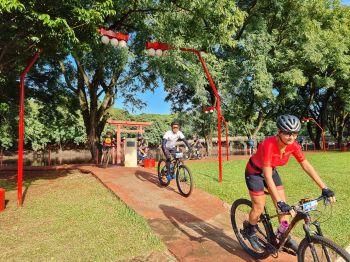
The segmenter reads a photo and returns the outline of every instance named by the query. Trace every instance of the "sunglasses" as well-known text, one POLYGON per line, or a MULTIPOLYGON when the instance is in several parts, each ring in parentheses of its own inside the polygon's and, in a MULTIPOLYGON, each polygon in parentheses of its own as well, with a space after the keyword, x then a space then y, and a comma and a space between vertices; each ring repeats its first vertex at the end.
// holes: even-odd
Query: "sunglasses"
POLYGON ((282 132, 283 135, 290 137, 292 136, 297 137, 299 133, 297 132, 282 132))
POLYGON ((172 129, 179 129, 179 126, 172 126, 172 129))

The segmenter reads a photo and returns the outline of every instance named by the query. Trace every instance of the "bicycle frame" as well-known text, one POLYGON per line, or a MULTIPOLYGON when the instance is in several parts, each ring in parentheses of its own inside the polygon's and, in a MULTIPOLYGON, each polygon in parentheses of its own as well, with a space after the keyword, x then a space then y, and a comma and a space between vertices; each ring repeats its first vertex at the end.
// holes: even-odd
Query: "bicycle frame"
POLYGON ((176 158, 174 157, 171 161, 172 165, 173 163, 173 169, 174 167, 173 171, 175 175, 177 172, 178 167, 179 169, 180 164, 184 163, 183 162, 182 159, 178 158, 176 158))
POLYGON ((300 211, 297 211, 296 215, 292 220, 289 225, 287 229, 278 243, 277 242, 276 236, 272 227, 271 220, 272 219, 279 216, 279 214, 274 215, 270 217, 265 206, 264 210, 264 214, 262 215, 262 219, 266 221, 269 226, 269 230, 272 234, 273 238, 271 239, 272 245, 277 251, 280 251, 284 245, 287 240, 290 233, 299 221, 304 220, 305 224, 304 222, 303 228, 305 233, 305 236, 309 243, 311 243, 312 242, 310 236, 310 225, 314 225, 316 227, 317 233, 318 235, 323 236, 323 234, 320 225, 318 221, 311 222, 311 218, 309 212, 300 211))

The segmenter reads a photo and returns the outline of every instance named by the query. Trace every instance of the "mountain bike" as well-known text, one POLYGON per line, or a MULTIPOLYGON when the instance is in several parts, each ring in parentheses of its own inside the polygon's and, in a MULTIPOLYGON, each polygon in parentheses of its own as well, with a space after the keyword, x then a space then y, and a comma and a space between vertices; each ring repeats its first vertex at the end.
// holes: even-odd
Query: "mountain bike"
POLYGON ((202 154, 200 150, 200 148, 194 148, 188 158, 193 160, 196 159, 202 159, 202 154))
POLYGON ((112 150, 113 146, 104 146, 102 152, 102 157, 103 161, 101 161, 101 165, 104 167, 107 167, 109 163, 112 159, 113 155, 112 157, 112 150))
POLYGON ((238 240, 243 249, 252 257, 258 259, 263 259, 271 255, 277 257, 279 251, 284 251, 296 255, 299 262, 304 261, 345 261, 350 262, 350 255, 341 247, 332 241, 324 237, 321 228, 319 220, 311 220, 311 211, 316 210, 319 202, 323 200, 324 205, 329 205, 328 200, 323 196, 313 199, 303 199, 299 201, 298 205, 292 207, 296 213, 289 226, 280 239, 277 239, 272 226, 271 220, 278 217, 278 214, 270 216, 267 211, 266 207, 261 215, 257 225, 257 235, 259 243, 262 247, 262 251, 258 252, 252 248, 247 238, 248 217, 252 204, 250 200, 244 199, 238 199, 232 204, 231 211, 231 221, 233 229, 238 240), (284 245, 291 231, 300 220, 304 220, 303 229, 305 233, 305 237, 300 243, 296 254, 291 250, 287 249, 284 245))
POLYGON ((165 187, 169 185, 172 179, 176 178, 176 183, 179 191, 183 196, 187 197, 191 194, 193 187, 193 180, 192 175, 188 167, 184 165, 183 157, 184 159, 184 154, 180 152, 176 152, 175 154, 172 154, 170 169, 170 175, 167 175, 166 160, 164 159, 159 160, 157 170, 159 181, 161 185, 165 187))

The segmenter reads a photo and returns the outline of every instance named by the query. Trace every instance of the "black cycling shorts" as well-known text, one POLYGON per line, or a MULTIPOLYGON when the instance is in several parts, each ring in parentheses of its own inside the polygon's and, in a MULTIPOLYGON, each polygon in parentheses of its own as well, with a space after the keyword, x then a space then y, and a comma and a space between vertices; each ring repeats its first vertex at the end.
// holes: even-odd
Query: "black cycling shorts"
MULTIPOLYGON (((268 188, 266 182, 262 173, 256 173, 252 174, 247 172, 247 169, 245 175, 246 184, 249 190, 249 194, 255 196, 264 195, 264 188, 268 188)), ((283 188, 282 182, 280 177, 276 169, 271 170, 273 171, 272 177, 275 184, 277 188, 277 190, 282 190, 283 188)))

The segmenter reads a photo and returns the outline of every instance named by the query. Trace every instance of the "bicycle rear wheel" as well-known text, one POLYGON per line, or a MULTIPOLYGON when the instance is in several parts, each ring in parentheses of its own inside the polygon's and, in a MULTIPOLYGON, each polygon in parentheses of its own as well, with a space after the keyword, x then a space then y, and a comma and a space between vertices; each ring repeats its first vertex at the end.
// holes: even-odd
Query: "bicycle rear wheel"
POLYGON ((170 182, 167 178, 166 173, 167 175, 166 163, 164 159, 160 159, 162 160, 159 160, 157 170, 158 178, 161 186, 167 186, 171 183, 170 182))
POLYGON ((104 162, 104 167, 107 167, 111 158, 111 153, 109 148, 105 153, 104 162))
POLYGON ((311 244, 306 238, 301 241, 299 246, 298 253, 298 262, 309 262, 315 261, 319 262, 328 261, 345 262, 350 262, 350 254, 348 253, 342 248, 330 240, 318 235, 310 236, 311 240, 311 244))
POLYGON ((238 199, 232 204, 231 211, 231 223, 235 234, 239 242, 242 247, 248 254, 254 258, 259 259, 264 259, 270 255, 269 249, 273 232, 270 232, 268 221, 267 223, 265 219, 260 219, 257 225, 257 235, 260 244, 264 247, 262 252, 259 252, 252 248, 247 238, 246 228, 248 224, 249 213, 251 209, 252 205, 251 201, 246 199, 238 199))
POLYGON ((180 165, 177 170, 176 177, 177 186, 179 190, 179 191, 183 196, 187 197, 191 194, 193 187, 193 179, 190 171, 189 168, 184 165, 180 165))

